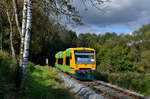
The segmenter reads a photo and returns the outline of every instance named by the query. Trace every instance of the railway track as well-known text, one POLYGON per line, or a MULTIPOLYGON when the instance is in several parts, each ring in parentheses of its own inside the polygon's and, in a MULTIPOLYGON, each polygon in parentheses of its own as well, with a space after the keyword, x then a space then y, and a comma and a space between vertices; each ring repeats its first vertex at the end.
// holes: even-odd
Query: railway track
POLYGON ((106 83, 102 81, 94 81, 97 85, 104 86, 104 87, 107 87, 109 89, 109 88, 111 89, 114 90, 114 94, 113 95, 117 98, 117 96, 114 95, 115 94, 115 92, 117 92, 116 95, 117 95, 117 93, 122 94, 119 97, 121 96, 121 98, 118 98, 118 99, 133 99, 134 97, 135 99, 150 99, 150 97, 147 97, 141 94, 138 94, 138 93, 126 89, 124 89, 117 86, 111 84, 112 84, 106 83))
POLYGON ((83 82, 83 84, 89 87, 98 93, 101 93, 105 95, 105 97, 112 99, 150 99, 150 97, 147 97, 141 94, 139 94, 135 92, 125 89, 119 87, 111 84, 100 81, 93 81, 91 82, 83 82))
POLYGON ((125 89, 118 87, 118 86, 103 82, 104 81, 95 81, 97 80, 91 81, 81 81, 71 77, 72 76, 70 76, 66 74, 61 72, 63 75, 73 80, 77 81, 77 82, 86 86, 92 89, 98 94, 100 94, 104 96, 105 98, 110 99, 150 99, 150 97, 145 96, 141 94, 139 94, 135 92, 125 89))

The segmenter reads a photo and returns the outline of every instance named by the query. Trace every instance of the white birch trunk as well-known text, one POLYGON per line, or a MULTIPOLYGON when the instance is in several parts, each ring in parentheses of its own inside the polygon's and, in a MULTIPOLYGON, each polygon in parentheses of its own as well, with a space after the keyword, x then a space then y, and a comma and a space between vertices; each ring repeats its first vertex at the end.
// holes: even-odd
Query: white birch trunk
POLYGON ((16 61, 15 50, 13 44, 13 13, 12 16, 10 14, 7 9, 6 11, 6 15, 7 13, 8 20, 10 27, 10 42, 12 55, 16 63, 16 61))
POLYGON ((27 17, 27 11, 28 7, 27 9, 28 4, 28 0, 24 0, 23 14, 22 26, 21 37, 20 51, 20 55, 19 66, 22 67, 23 62, 22 64, 23 60, 23 53, 24 49, 23 51, 24 47, 24 40, 26 31, 27 17))
MULTIPOLYGON (((26 29, 25 32, 26 30, 25 34, 24 45, 23 55, 22 70, 22 76, 20 88, 23 88, 25 78, 26 72, 26 68, 28 60, 29 51, 30 39, 31 30, 32 24, 32 0, 27 0, 27 17, 26 21, 27 19, 26 23, 27 21, 26 25, 26 29)), ((24 35, 23 33, 22 35, 24 35)))
POLYGON ((13 6, 15 14, 15 16, 16 24, 21 38, 22 33, 21 32, 21 26, 19 22, 19 18, 18 7, 17 0, 13 0, 13 6))
POLYGON ((2 50, 2 23, 0 23, 0 50, 2 50))

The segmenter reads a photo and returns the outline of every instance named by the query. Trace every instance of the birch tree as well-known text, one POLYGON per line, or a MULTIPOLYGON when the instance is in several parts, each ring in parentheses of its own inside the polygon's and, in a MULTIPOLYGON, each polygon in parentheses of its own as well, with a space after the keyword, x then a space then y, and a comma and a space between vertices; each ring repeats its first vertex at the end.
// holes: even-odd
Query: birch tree
POLYGON ((19 16, 18 5, 17 0, 12 0, 13 2, 13 6, 15 14, 15 19, 16 23, 20 36, 21 39, 20 48, 19 63, 19 67, 22 67, 23 56, 24 42, 26 30, 27 18, 27 12, 28 4, 28 0, 24 0, 23 11, 22 27, 22 30, 21 27, 19 20, 19 16))
POLYGON ((26 72, 26 68, 28 60, 29 52, 30 39, 32 22, 32 0, 24 0, 23 11, 22 27, 22 30, 19 23, 19 17, 18 10, 17 1, 15 0, 13 0, 13 5, 15 13, 15 17, 18 30, 19 31, 21 40, 20 45, 20 51, 19 64, 17 78, 17 84, 16 84, 18 88, 23 88, 25 77, 26 72))
POLYGON ((14 15, 13 11, 11 15, 10 13, 7 8, 7 11, 6 11, 9 23, 10 27, 10 43, 11 47, 12 55, 16 62, 15 50, 13 44, 13 33, 14 35, 13 28, 13 23, 14 15))
POLYGON ((25 16, 26 16, 26 27, 25 25, 26 28, 25 33, 24 35, 22 31, 22 34, 24 38, 23 40, 25 41, 23 41, 24 45, 23 53, 23 57, 22 68, 23 66, 22 72, 23 74, 20 87, 21 89, 23 87, 25 78, 26 70, 26 68, 28 60, 29 52, 30 38, 31 33, 32 21, 32 0, 27 0, 27 7, 26 5, 27 9, 27 12, 25 16))
POLYGON ((0 50, 2 50, 2 24, 1 19, 2 21, 1 14, 0 17, 0 50))
POLYGON ((21 30, 21 25, 19 21, 19 17, 18 4, 17 0, 12 0, 13 2, 13 6, 15 15, 15 19, 18 31, 19 31, 20 36, 21 40, 20 45, 20 49, 19 62, 19 66, 17 67, 18 69, 17 73, 16 86, 21 88, 22 87, 23 87, 23 84, 24 80, 22 81, 22 77, 23 79, 25 78, 21 76, 25 76, 25 72, 24 74, 25 68, 23 68, 23 58, 24 44, 25 34, 26 30, 27 16, 27 12, 28 0, 24 0, 23 11, 22 27, 22 28, 21 30), (22 83, 22 85, 20 84, 22 83))
POLYGON ((0 7, 3 11, 5 14, 6 12, 8 23, 9 21, 10 33, 9 32, 10 36, 9 37, 10 41, 11 53, 13 57, 13 58, 15 61, 16 63, 16 56, 14 46, 14 40, 12 39, 14 39, 13 35, 14 35, 13 25, 14 21, 14 10, 12 8, 11 0, 2 0, 0 3, 0 7))

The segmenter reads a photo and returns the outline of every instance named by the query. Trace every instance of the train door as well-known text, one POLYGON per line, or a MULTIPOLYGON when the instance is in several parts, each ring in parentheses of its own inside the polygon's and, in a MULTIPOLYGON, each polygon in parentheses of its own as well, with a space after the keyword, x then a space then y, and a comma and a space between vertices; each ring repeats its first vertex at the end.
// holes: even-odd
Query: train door
POLYGON ((66 64, 66 51, 64 51, 63 56, 63 72, 65 72, 66 64))

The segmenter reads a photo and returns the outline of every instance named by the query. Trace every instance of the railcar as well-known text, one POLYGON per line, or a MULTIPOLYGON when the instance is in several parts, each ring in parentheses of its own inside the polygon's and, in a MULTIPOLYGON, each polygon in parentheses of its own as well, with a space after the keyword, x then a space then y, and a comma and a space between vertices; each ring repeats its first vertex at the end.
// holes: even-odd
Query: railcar
POLYGON ((71 75, 72 76, 77 79, 84 80, 93 80, 94 78, 94 72, 96 69, 96 61, 95 50, 91 48, 70 48, 68 49, 64 50, 66 51, 61 51, 57 53, 56 54, 55 56, 56 60, 55 64, 56 68, 71 75))

